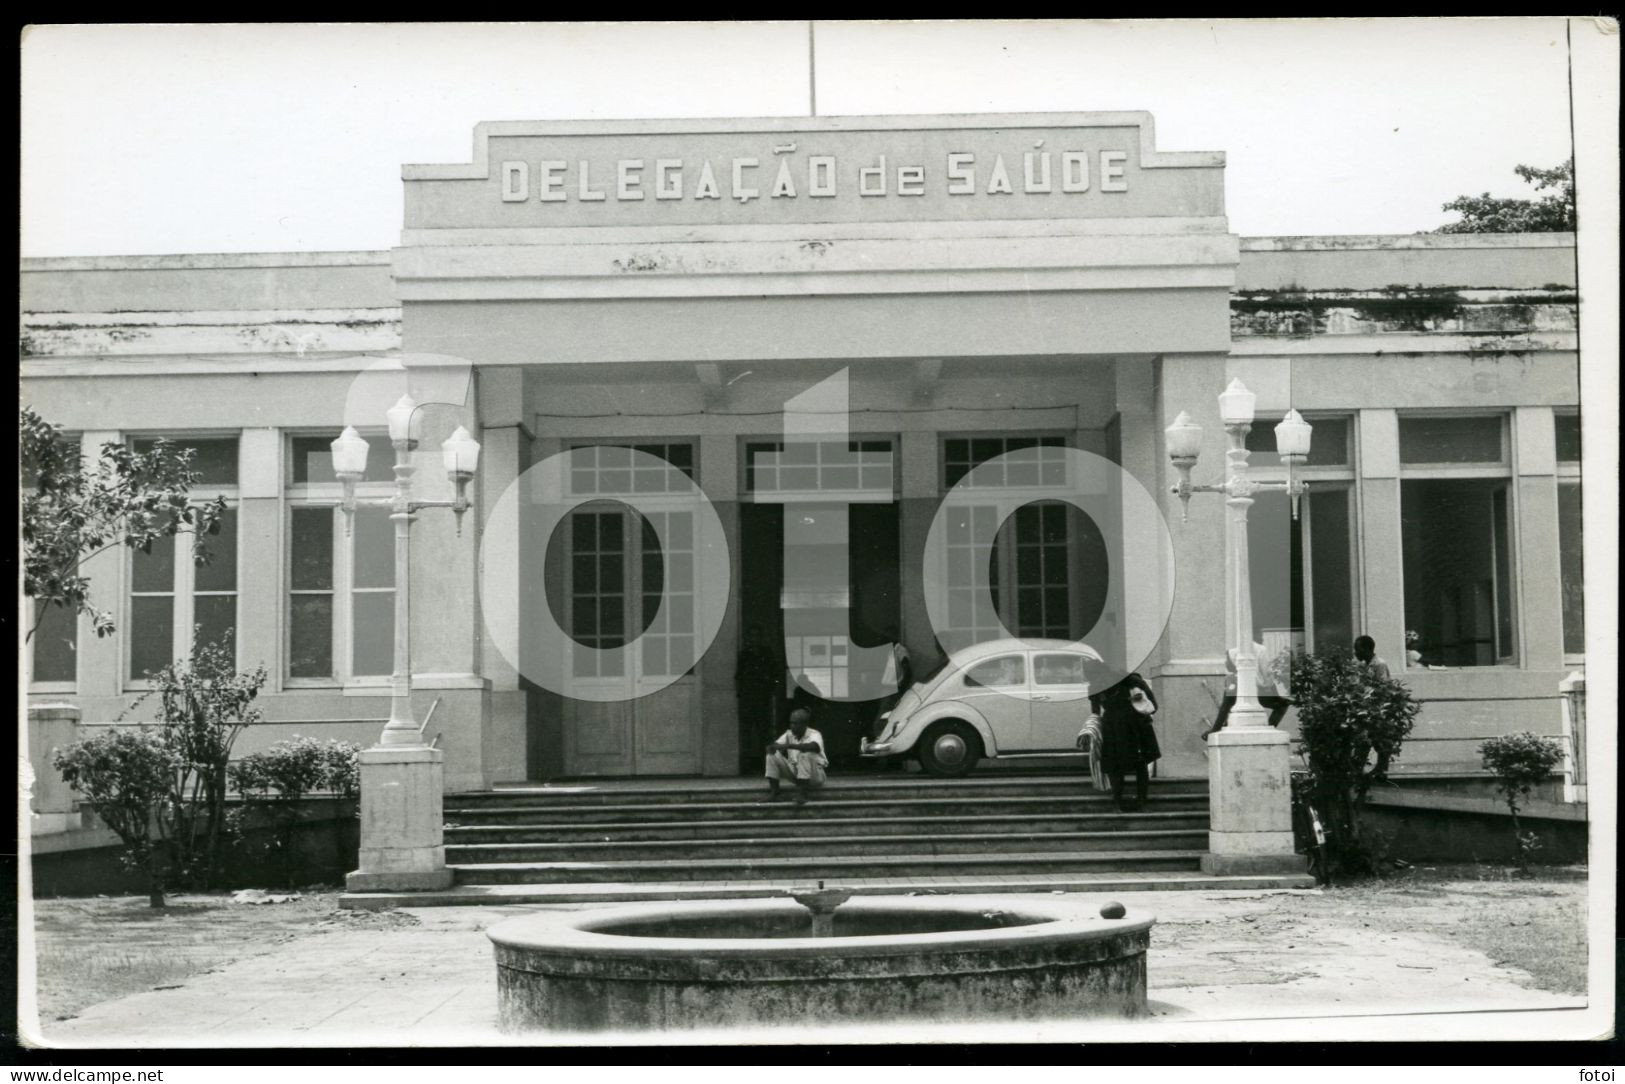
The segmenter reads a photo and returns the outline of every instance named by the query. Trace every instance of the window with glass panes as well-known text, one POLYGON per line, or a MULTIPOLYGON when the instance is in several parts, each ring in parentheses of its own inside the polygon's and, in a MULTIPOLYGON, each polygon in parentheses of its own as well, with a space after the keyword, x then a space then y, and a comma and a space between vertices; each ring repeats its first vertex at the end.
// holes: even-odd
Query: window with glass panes
POLYGON ((1417 633, 1417 649, 1424 664, 1459 667, 1516 663, 1518 654, 1514 521, 1506 416, 1399 416, 1402 568, 1406 629, 1417 633))
POLYGON ((358 504, 349 523, 339 505, 343 489, 334 472, 329 445, 337 432, 289 437, 286 679, 290 684, 381 683, 393 670, 395 586, 394 527, 389 506, 377 503, 393 496, 393 450, 384 434, 365 435, 370 445, 366 472, 356 488, 358 504))
POLYGON ((573 496, 595 495, 605 499, 579 506, 570 513, 566 626, 574 643, 571 675, 581 680, 608 679, 625 680, 686 674, 696 663, 697 637, 695 606, 695 519, 691 506, 699 497, 697 489, 680 485, 669 472, 633 462, 633 449, 664 461, 692 482, 695 476, 694 446, 690 441, 635 444, 578 446, 571 450, 570 487, 573 496), (639 511, 615 500, 617 495, 640 494, 639 511), (633 657, 614 651, 641 637, 633 657), (660 606, 663 591, 667 592, 667 607, 660 606))
MULTIPOLYGON (((75 608, 48 603, 41 604, 30 597, 28 611, 32 632, 25 647, 31 654, 30 680, 33 687, 42 691, 73 691, 77 676, 77 650, 78 614, 75 608)), ((38 477, 28 464, 20 463, 20 484, 23 490, 37 489, 38 477)), ((64 454, 71 463, 82 453, 77 438, 67 437, 62 442, 64 454)))
POLYGON ((990 491, 987 503, 957 499, 948 510, 945 537, 949 629, 942 630, 943 645, 950 650, 1008 635, 1073 639, 1095 621, 1104 598, 1105 576, 1076 576, 1079 566, 1104 570, 1105 543, 1097 526, 1067 503, 1044 499, 1044 488, 1066 484, 1065 436, 1033 434, 989 436, 950 436, 941 441, 944 489, 961 486, 966 494, 985 487, 990 491), (992 598, 993 613, 979 612, 974 602, 983 584, 992 598), (980 567, 973 556, 992 536, 986 567, 980 567))
MULTIPOLYGON (((190 529, 155 541, 147 550, 130 549, 128 615, 123 629, 127 663, 126 679, 136 683, 175 661, 189 657, 193 643, 219 643, 236 638, 238 589, 237 509, 233 506, 238 478, 238 437, 186 437, 169 439, 169 444, 194 450, 190 469, 199 476, 189 493, 195 504, 223 496, 229 504, 220 520, 218 533, 203 538, 208 561, 199 565, 193 558, 195 535, 190 529)), ((138 438, 130 441, 133 452, 150 453, 159 438, 138 438)))
MULTIPOLYGON (((1354 420, 1348 416, 1310 416, 1304 418, 1312 427, 1311 447, 1307 462, 1294 468, 1293 475, 1309 484, 1294 520, 1286 493, 1265 491, 1256 492, 1248 518, 1249 573, 1255 642, 1263 643, 1272 658, 1279 650, 1315 650, 1348 645, 1360 633, 1356 602, 1356 527, 1352 437, 1354 420)), ((1276 451, 1274 429, 1279 416, 1256 419, 1246 439, 1250 468, 1260 481, 1285 481, 1287 472, 1276 451)))
POLYGON ((1585 648, 1584 620, 1583 507, 1581 473, 1581 419, 1577 413, 1559 413, 1554 416, 1557 460, 1559 563, 1562 603, 1563 651, 1570 661, 1582 662, 1585 648))
POLYGON ((893 443, 890 439, 818 440, 807 439, 784 442, 754 441, 746 442, 744 489, 747 494, 784 492, 829 494, 834 496, 853 492, 889 496, 894 492, 894 465, 893 443))

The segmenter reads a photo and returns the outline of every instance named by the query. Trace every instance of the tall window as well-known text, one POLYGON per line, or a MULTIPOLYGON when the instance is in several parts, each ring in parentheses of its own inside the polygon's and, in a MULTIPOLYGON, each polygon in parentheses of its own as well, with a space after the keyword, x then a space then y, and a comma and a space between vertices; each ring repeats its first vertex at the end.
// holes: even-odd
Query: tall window
POLYGON ((957 502, 947 512, 945 547, 949 628, 942 630, 942 644, 950 651, 1007 635, 1072 639, 1096 623, 1105 601, 1107 545, 1097 525, 1068 504, 1046 496, 1066 484, 1065 437, 1058 435, 1018 435, 1014 436, 952 436, 942 440, 943 488, 964 484, 967 493, 985 485, 990 491, 986 504, 957 502), (984 568, 973 558, 981 541, 1000 523, 984 568), (973 601, 984 584, 992 598, 994 614, 977 613, 973 601), (992 460, 1008 455, 998 467, 976 469, 992 460))
MULTIPOLYGON (((392 672, 394 619, 394 526, 389 507, 358 505, 349 533, 339 506, 343 490, 334 473, 329 445, 336 433, 290 437, 286 678, 290 684, 379 683, 392 672)), ((393 493, 393 450, 384 436, 370 436, 367 472, 357 487, 358 500, 384 500, 393 493)))
MULTIPOLYGON (((229 501, 218 533, 204 539, 210 558, 207 564, 195 564, 192 554, 194 534, 188 530, 155 542, 148 551, 130 550, 129 613, 124 625, 128 680, 137 682, 174 661, 189 657, 194 635, 199 643, 220 643, 237 631, 238 558, 236 497, 238 477, 238 437, 177 439, 171 443, 194 450, 191 469, 201 476, 189 493, 198 504, 222 495, 229 501)), ((152 450, 156 437, 132 440, 132 449, 141 454, 152 450)))
MULTIPOLYGON (((1249 575, 1255 641, 1263 643, 1270 658, 1282 650, 1314 650, 1350 644, 1359 631, 1356 616, 1352 425, 1348 416, 1310 417, 1313 430, 1309 461, 1293 473, 1310 485, 1300 504, 1299 519, 1293 520, 1287 495, 1279 492, 1257 492, 1248 519, 1249 575)), ((1248 435, 1249 463, 1260 480, 1285 481, 1285 471, 1276 451, 1273 427, 1279 418, 1257 419, 1248 435)))
POLYGON ((1417 633, 1423 663, 1450 666, 1476 666, 1516 663, 1518 648, 1513 503, 1504 416, 1401 417, 1399 423, 1402 557, 1406 628, 1417 633))
MULTIPOLYGON (((39 606, 31 602, 26 619, 33 622, 33 634, 26 647, 32 654, 31 684, 36 690, 70 692, 75 688, 77 672, 77 637, 78 615, 75 609, 56 605, 39 606)), ((24 490, 37 487, 38 477, 32 470, 23 469, 19 482, 24 490)), ((67 454, 71 457, 79 455, 80 447, 77 438, 69 438, 64 441, 67 454)))
POLYGON ((695 601, 695 492, 672 492, 677 482, 667 471, 632 464, 632 449, 662 459, 692 480, 695 473, 693 443, 667 442, 658 444, 581 446, 571 450, 570 493, 603 497, 571 512, 567 540, 568 591, 563 623, 574 643, 571 673, 575 679, 624 681, 687 674, 696 663, 698 634, 695 601), (615 500, 618 495, 640 494, 640 511, 615 500), (641 635, 638 651, 631 657, 616 651, 641 635), (656 528, 665 532, 665 551, 656 528), (664 591, 668 605, 659 606, 664 591))
POLYGON ((1581 455, 1581 420, 1579 414, 1559 414, 1555 416, 1558 488, 1558 522, 1564 653, 1573 661, 1582 661, 1585 648, 1584 623, 1584 584, 1583 565, 1581 455))

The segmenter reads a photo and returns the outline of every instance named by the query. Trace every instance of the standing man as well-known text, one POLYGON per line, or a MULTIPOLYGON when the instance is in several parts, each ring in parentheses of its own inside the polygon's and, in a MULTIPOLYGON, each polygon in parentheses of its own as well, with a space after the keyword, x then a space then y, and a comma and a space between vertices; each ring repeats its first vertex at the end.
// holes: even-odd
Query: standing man
POLYGON ((811 789, 824 785, 828 762, 821 733, 809 726, 811 715, 805 707, 791 711, 788 730, 766 748, 765 774, 769 785, 769 793, 762 801, 769 802, 780 800, 780 780, 790 779, 796 788, 795 799, 797 804, 806 803, 811 789))
MULTIPOLYGON (((1254 642, 1254 651, 1257 664, 1257 699, 1260 705, 1269 712, 1268 722, 1271 727, 1278 727, 1291 703, 1290 699, 1282 695, 1266 672, 1264 664, 1266 650, 1263 644, 1254 642)), ((1207 733, 1212 733, 1224 728, 1237 698, 1238 685, 1237 670, 1237 652, 1234 648, 1227 650, 1225 661, 1225 678, 1224 693, 1214 725, 1207 733)))
POLYGON ((878 701, 867 736, 869 740, 877 740, 880 736, 882 717, 894 707, 913 683, 913 674, 910 654, 902 642, 900 632, 896 624, 892 622, 883 632, 892 646, 882 676, 883 683, 896 690, 885 695, 878 701))
POLYGON ((1376 656, 1374 639, 1368 635, 1360 635, 1354 642, 1354 654, 1371 676, 1385 680, 1391 678, 1391 673, 1388 663, 1376 656))

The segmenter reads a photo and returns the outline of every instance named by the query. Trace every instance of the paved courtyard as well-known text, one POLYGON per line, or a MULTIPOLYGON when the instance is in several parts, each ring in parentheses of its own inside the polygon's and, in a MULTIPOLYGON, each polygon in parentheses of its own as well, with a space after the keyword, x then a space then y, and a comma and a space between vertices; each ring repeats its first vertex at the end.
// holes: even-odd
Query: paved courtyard
MULTIPOLYGON (((1024 1041, 1174 1040, 1277 1038, 1332 1039, 1380 1026, 1384 1038, 1433 1038, 1476 1026, 1504 1038, 1543 1033, 1585 1006, 1585 998, 1544 992, 1526 985, 1529 977, 1437 935, 1397 932, 1292 906, 1300 893, 1152 891, 1122 897, 1157 916, 1148 968, 1152 1017, 1145 1022, 1033 1024, 889 1026, 819 1030, 781 1028, 762 1038, 775 1042, 1024 1041), (1495 1013, 1489 1020, 1461 1014, 1495 1013)), ((458 1045, 515 1042, 495 1029, 496 989, 487 927, 534 906, 425 907, 382 913, 342 912, 292 940, 171 986, 93 1005, 69 1020, 46 1023, 44 1035, 49 1045, 139 1047, 458 1045)), ((620 1036, 630 1042, 717 1041, 717 1034, 620 1036)), ((525 1044, 603 1042, 603 1036, 530 1035, 525 1044)))

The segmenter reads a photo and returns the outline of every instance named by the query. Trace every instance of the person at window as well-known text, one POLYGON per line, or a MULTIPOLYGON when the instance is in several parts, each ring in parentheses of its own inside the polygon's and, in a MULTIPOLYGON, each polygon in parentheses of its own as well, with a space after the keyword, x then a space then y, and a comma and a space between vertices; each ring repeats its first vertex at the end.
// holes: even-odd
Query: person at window
POLYGON ((763 741, 770 741, 778 733, 779 705, 783 699, 785 668, 766 636, 762 624, 752 623, 747 630, 737 659, 735 683, 739 718, 743 727, 742 732, 751 739, 746 748, 763 741))
POLYGON ((1152 722, 1158 704, 1149 685, 1139 673, 1130 673, 1118 683, 1090 698, 1091 710, 1099 721, 1102 766, 1110 781, 1114 805, 1119 813, 1142 809, 1148 800, 1149 766, 1160 758, 1160 749, 1152 722), (1135 776, 1135 804, 1125 808, 1123 795, 1129 773, 1135 776))
POLYGON ((1376 655, 1376 645, 1374 639, 1368 635, 1360 635, 1354 642, 1354 654, 1371 676, 1385 680, 1391 678, 1390 666, 1382 659, 1376 655))
POLYGON ((762 800, 768 802, 781 800, 781 780, 790 779, 795 787, 795 802, 800 805, 807 801, 811 790, 825 784, 828 761, 825 755, 823 738, 819 731, 810 727, 811 714, 805 707, 791 711, 788 730, 766 748, 765 774, 769 785, 769 794, 762 800))
MULTIPOLYGON (((1253 646, 1256 669, 1257 699, 1261 707, 1269 712, 1268 725, 1277 728, 1292 702, 1281 694, 1265 666, 1266 650, 1263 644, 1255 642, 1253 646)), ((1232 648, 1226 652, 1224 695, 1219 707, 1216 719, 1208 734, 1221 730, 1227 725, 1229 715, 1237 699, 1238 686, 1237 669, 1237 650, 1232 648)))

